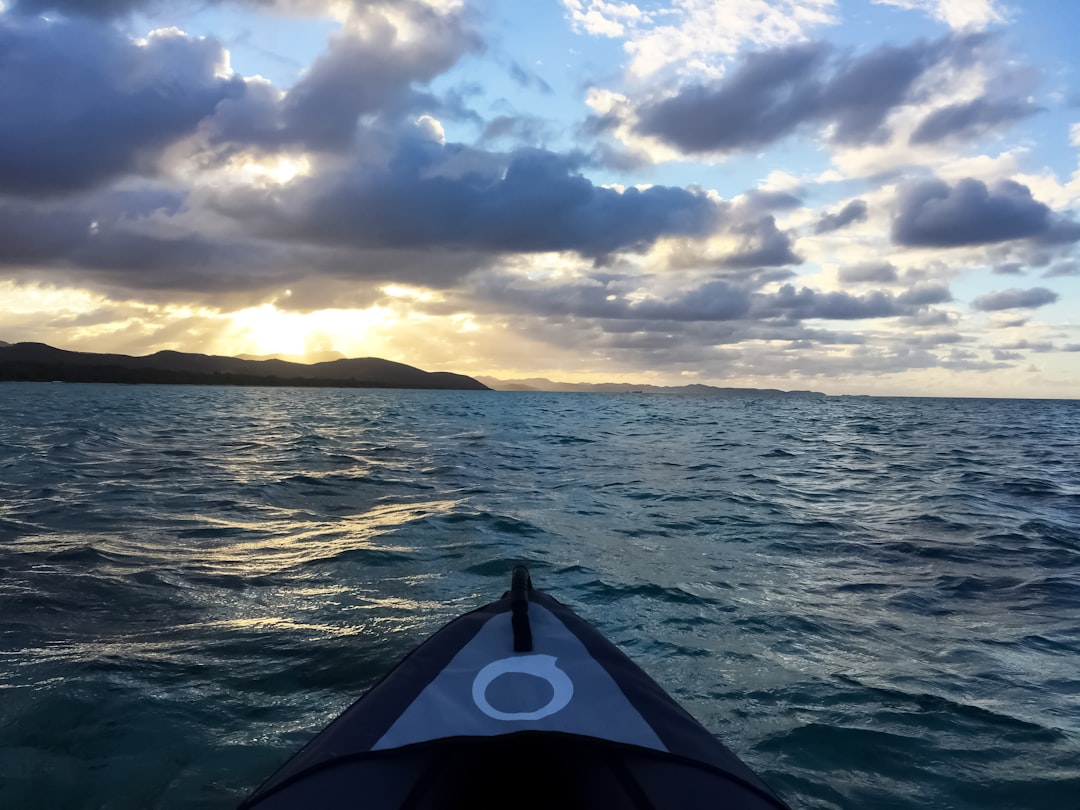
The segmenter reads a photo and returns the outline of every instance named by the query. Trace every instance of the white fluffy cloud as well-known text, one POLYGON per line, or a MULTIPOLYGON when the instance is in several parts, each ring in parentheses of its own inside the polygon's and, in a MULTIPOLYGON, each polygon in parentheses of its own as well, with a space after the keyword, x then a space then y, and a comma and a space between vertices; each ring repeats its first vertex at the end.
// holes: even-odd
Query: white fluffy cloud
POLYGON ((628 73, 639 80, 670 71, 683 75, 716 78, 723 75, 724 63, 744 47, 777 47, 805 40, 815 28, 835 23, 836 0, 730 0, 721 3, 714 0, 676 0, 667 8, 645 12, 632 3, 608 3, 601 0, 562 0, 570 18, 578 30, 597 36, 625 39, 624 49, 630 57, 628 73))
POLYGON ((946 24, 954 30, 981 30, 993 24, 1005 22, 1007 18, 1006 12, 993 0, 874 0, 875 3, 894 6, 906 9, 923 11, 934 18, 946 24))

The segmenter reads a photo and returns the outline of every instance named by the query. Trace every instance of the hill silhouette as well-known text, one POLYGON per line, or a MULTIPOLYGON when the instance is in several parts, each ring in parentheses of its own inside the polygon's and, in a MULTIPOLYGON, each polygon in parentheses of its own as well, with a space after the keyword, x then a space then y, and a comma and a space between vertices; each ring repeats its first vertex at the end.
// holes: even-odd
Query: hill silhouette
POLYGON ((335 387, 361 387, 470 390, 488 390, 487 386, 468 376, 445 372, 429 372, 404 364, 377 358, 342 359, 311 364, 296 363, 277 359, 255 360, 163 350, 146 357, 66 351, 40 343, 4 344, 0 341, 0 380, 86 382, 335 387))

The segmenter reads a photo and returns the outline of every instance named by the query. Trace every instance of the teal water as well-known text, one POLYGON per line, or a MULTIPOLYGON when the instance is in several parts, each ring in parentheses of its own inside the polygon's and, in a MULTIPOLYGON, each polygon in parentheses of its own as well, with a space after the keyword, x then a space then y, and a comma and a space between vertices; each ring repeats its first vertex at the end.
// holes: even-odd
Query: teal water
POLYGON ((733 400, 672 396, 25 384, 0 384, 0 808, 228 808, 442 622, 502 594, 513 562, 528 562, 536 583, 595 623, 797 808, 1067 808, 1079 806, 1080 776, 1080 402, 839 398, 733 400))

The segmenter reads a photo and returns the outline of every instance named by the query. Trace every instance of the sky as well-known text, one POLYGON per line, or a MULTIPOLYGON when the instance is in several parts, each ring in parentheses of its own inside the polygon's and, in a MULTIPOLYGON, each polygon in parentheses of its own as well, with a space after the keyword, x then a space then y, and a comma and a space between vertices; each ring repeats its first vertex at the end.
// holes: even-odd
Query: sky
POLYGON ((854 394, 1080 398, 1080 56, 1074 45, 1080 6, 1055 0, 613 0, 0 0, 0 341, 39 341, 65 349, 145 355, 162 349, 305 360, 377 356, 425 368, 510 379, 770 387, 854 394))

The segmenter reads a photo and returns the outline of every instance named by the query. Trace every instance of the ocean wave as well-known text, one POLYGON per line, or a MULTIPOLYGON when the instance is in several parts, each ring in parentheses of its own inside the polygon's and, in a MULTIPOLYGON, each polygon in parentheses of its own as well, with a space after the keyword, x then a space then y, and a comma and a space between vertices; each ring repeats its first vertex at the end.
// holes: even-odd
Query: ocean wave
POLYGON ((1080 415, 1070 404, 844 398, 763 401, 541 394, 491 398, 483 392, 294 390, 6 384, 0 407, 0 695, 0 806, 227 807, 440 623, 501 593, 511 566, 526 561, 537 583, 593 620, 798 807, 1065 807, 1080 791, 1080 722, 1076 717, 1080 543, 1078 523, 1080 415))

